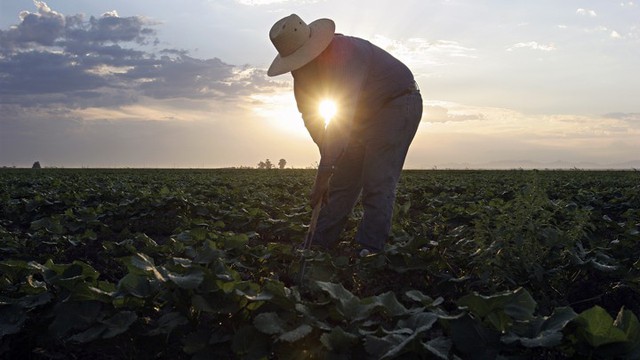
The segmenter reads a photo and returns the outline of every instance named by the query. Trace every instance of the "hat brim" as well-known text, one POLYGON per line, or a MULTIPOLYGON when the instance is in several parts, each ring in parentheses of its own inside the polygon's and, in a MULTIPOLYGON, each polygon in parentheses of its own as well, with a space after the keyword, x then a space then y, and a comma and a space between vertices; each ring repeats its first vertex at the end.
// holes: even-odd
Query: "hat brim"
POLYGON ((269 77, 280 75, 298 69, 310 62, 323 52, 331 42, 333 38, 335 30, 335 23, 329 19, 319 19, 309 24, 311 32, 309 40, 300 48, 290 55, 283 57, 278 54, 273 61, 267 72, 269 77))

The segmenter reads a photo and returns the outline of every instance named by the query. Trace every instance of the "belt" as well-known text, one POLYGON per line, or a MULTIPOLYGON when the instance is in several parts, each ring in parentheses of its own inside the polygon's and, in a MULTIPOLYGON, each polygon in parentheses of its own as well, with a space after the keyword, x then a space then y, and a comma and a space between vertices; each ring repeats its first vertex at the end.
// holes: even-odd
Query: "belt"
POLYGON ((399 93, 392 96, 386 99, 382 104, 386 104, 400 97, 410 94, 415 93, 419 93, 420 91, 417 82, 413 81, 413 83, 408 87, 399 93))

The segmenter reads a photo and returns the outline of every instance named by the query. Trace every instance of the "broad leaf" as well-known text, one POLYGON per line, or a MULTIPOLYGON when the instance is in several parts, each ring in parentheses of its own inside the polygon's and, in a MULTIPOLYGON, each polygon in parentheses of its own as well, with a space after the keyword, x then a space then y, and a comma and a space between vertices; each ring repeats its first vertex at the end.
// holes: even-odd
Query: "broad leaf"
POLYGON ((20 332, 21 329, 27 318, 26 313, 21 309, 17 306, 13 305, 4 306, 0 306, 0 340, 2 337, 20 332))
POLYGON ((135 312, 129 311, 121 311, 110 318, 102 322, 108 327, 105 332, 101 337, 106 339, 114 337, 128 330, 129 328, 138 318, 135 312))
POLYGON ((279 340, 287 342, 294 342, 299 340, 311 333, 313 329, 309 324, 303 324, 294 329, 281 334, 278 338, 279 340))
POLYGON ((147 333, 149 335, 170 334, 176 327, 188 324, 188 319, 180 313, 176 312, 170 312, 160 317, 157 321, 157 327, 147 333))
POLYGON ((445 337, 437 337, 439 338, 432 339, 427 342, 422 344, 425 350, 429 351, 432 354, 441 359, 448 360, 452 345, 452 340, 445 337))
POLYGON ((476 360, 493 359, 496 357, 499 347, 499 333, 484 326, 482 322, 475 320, 468 315, 451 320, 450 324, 451 328, 451 335, 455 348, 463 355, 462 358, 476 360))
POLYGON ((204 278, 204 273, 200 270, 193 270, 185 275, 181 275, 169 272, 167 274, 168 279, 183 289, 192 290, 197 288, 202 282, 204 278))
POLYGON ((608 314, 606 310, 597 305, 581 313, 576 320, 579 324, 583 325, 578 329, 579 334, 593 347, 598 347, 607 344, 619 342, 623 342, 627 340, 627 336, 624 331, 614 326, 614 319, 608 314))
POLYGON ((320 341, 325 347, 331 351, 340 352, 347 352, 348 349, 355 345, 359 341, 358 336, 346 332, 339 326, 332 328, 331 333, 325 333, 321 335, 320 341))
POLYGON ((536 306, 536 302, 526 290, 520 288, 514 291, 509 291, 494 295, 488 296, 483 296, 476 293, 467 295, 463 297, 458 301, 458 305, 485 320, 494 326, 498 331, 505 331, 511 324, 515 320, 528 320, 532 318, 536 306))
POLYGON ((284 332, 286 324, 277 314, 278 313, 271 312, 265 313, 258 314, 255 318, 253 322, 256 329, 266 334, 272 335, 275 334, 280 334, 284 332))

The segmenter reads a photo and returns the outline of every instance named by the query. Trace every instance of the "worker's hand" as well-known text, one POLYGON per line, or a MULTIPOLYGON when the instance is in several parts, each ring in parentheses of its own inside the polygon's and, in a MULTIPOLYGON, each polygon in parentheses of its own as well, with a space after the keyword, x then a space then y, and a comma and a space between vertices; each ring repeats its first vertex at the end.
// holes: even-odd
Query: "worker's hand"
POLYGON ((310 197, 310 206, 314 207, 319 204, 325 205, 327 201, 329 187, 329 183, 332 173, 331 171, 326 171, 318 170, 313 188, 310 197))

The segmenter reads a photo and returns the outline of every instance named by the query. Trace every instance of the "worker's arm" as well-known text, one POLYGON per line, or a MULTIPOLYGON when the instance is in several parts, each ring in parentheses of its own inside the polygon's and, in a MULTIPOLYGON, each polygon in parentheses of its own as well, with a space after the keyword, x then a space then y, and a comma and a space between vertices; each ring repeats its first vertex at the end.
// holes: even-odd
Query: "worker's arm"
POLYGON ((367 48, 351 42, 349 38, 337 35, 337 39, 332 44, 330 56, 323 56, 318 59, 318 71, 325 81, 323 91, 324 97, 332 99, 336 102, 337 110, 336 114, 324 131, 321 141, 321 154, 320 169, 332 170, 337 164, 338 160, 347 148, 360 101, 366 76, 369 69, 369 63, 370 59, 367 48))

